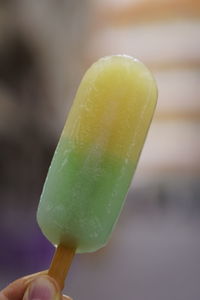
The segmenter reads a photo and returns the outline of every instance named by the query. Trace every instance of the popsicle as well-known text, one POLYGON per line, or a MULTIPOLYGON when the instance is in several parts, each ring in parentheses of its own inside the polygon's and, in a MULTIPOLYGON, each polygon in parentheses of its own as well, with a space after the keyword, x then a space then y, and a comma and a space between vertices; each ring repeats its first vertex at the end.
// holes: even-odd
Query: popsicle
POLYGON ((55 245, 59 246, 57 252, 63 249, 71 249, 71 253, 80 253, 96 251, 107 243, 118 218, 131 182, 151 122, 157 99, 157 87, 150 71, 137 59, 124 55, 104 57, 92 65, 82 79, 55 152, 44 186, 37 213, 37 219, 40 227, 45 236, 55 245))

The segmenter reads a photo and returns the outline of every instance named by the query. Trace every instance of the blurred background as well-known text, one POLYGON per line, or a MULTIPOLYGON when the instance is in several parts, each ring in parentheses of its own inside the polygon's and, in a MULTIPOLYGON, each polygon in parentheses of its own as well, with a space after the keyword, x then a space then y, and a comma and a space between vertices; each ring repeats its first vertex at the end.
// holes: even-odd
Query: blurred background
POLYGON ((76 300, 124 299, 129 300, 200 300, 200 294, 200 113, 200 2, 196 0, 75 0, 14 1, 0 1, 0 241, 0 288, 20 276, 48 268, 54 249, 41 233, 36 222, 35 214, 44 180, 68 111, 81 78, 88 67, 101 56, 113 54, 126 54, 134 56, 143 61, 153 72, 158 84, 159 96, 157 109, 134 180, 118 224, 108 246, 92 254, 77 255, 73 263, 66 285, 65 292, 76 300))

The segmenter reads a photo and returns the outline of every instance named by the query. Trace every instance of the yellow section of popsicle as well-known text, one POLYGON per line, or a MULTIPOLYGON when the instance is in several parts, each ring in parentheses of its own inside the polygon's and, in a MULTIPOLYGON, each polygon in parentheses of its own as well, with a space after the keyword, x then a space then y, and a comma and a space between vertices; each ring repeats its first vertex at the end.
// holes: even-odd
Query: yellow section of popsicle
POLYGON ((137 158, 141 150, 141 144, 143 144, 144 136, 149 125, 149 118, 151 118, 156 104, 151 100, 157 98, 157 89, 153 78, 148 69, 138 60, 124 55, 120 56, 105 57, 93 65, 86 73, 77 93, 74 103, 63 131, 64 136, 73 140, 81 147, 94 148, 102 147, 104 151, 113 156, 134 160, 137 158))

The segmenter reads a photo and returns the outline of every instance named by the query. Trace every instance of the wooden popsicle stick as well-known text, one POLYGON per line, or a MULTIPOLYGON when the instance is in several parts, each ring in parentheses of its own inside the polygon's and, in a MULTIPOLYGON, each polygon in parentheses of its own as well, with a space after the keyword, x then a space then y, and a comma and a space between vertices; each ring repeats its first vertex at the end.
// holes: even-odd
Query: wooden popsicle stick
POLYGON ((48 275, 56 280, 62 290, 64 287, 65 278, 66 278, 68 272, 74 256, 75 254, 75 248, 68 248, 60 244, 56 249, 50 267, 48 271, 48 275))

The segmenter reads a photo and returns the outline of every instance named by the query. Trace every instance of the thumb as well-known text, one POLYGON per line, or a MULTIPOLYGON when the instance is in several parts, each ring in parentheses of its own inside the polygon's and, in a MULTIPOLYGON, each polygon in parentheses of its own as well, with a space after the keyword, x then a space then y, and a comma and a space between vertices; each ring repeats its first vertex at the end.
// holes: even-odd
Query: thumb
POLYGON ((39 276, 41 277, 37 277, 31 281, 29 285, 28 285, 24 295, 23 300, 59 300, 61 299, 61 295, 58 287, 54 280, 47 276, 39 276))

